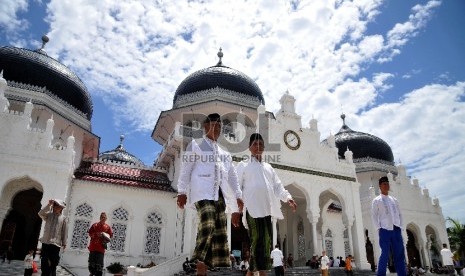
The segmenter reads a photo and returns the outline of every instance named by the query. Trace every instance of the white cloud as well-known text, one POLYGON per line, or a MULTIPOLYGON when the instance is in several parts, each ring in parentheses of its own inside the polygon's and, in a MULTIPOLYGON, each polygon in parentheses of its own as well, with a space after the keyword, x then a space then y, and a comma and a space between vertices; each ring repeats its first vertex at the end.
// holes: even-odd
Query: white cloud
POLYGON ((391 61, 393 57, 400 54, 399 47, 404 46, 409 40, 417 35, 419 30, 425 26, 427 22, 435 8, 441 5, 441 1, 431 0, 424 5, 415 5, 412 9, 413 13, 409 16, 408 21, 402 23, 398 23, 388 32, 387 37, 387 42, 386 49, 387 53, 382 57, 378 60, 381 62, 391 61))
MULTIPOLYGON (((93 95, 99 95, 112 108, 115 123, 132 130, 152 129, 160 112, 171 108, 173 95, 180 82, 190 73, 216 64, 218 48, 223 47, 225 65, 239 70, 256 80, 264 93, 268 111, 279 110, 279 98, 288 88, 297 101, 296 106, 305 126, 312 116, 318 119, 322 138, 337 131, 341 125, 339 117, 343 109, 348 116, 347 121, 352 129, 372 133, 384 139, 392 146, 396 158, 409 166, 409 172, 419 178, 421 184, 429 187, 432 195, 438 195, 447 214, 456 215, 451 206, 461 206, 464 197, 454 196, 450 203, 444 199, 457 193, 458 185, 448 189, 443 188, 449 183, 459 183, 465 176, 457 168, 465 163, 459 152, 463 152, 465 145, 463 113, 464 107, 459 97, 463 98, 464 82, 448 86, 436 84, 426 85, 406 95, 402 101, 375 106, 380 94, 393 88, 394 74, 387 72, 374 71, 363 75, 374 62, 388 63, 400 54, 403 46, 418 34, 441 2, 433 1, 413 7, 410 16, 397 24, 387 33, 367 34, 367 28, 382 12, 383 4, 382 0, 340 1, 206 1, 209 3, 172 1, 127 1, 52 0, 48 5, 50 28, 47 52, 72 68, 84 81, 93 95), (443 176, 449 176, 446 184, 443 176)), ((8 12, 14 18, 16 13, 8 12)))
POLYGON ((461 209, 457 209, 458 202, 465 202, 465 194, 460 184, 464 176, 463 169, 465 162, 464 153, 465 145, 465 104, 462 100, 465 96, 465 82, 459 82, 452 85, 428 85, 408 93, 401 102, 382 105, 371 109, 359 116, 360 123, 363 127, 360 131, 368 132, 384 139, 393 149, 394 157, 408 167, 408 174, 419 179, 420 185, 428 187, 431 197, 438 196, 441 200, 441 205, 446 215, 455 218, 464 218, 461 209))
POLYGON ((12 32, 21 28, 25 28, 28 24, 27 25, 27 20, 19 18, 17 13, 26 11, 28 7, 28 0, 2 0, 0 7, 0 32, 6 32, 8 36, 12 32))

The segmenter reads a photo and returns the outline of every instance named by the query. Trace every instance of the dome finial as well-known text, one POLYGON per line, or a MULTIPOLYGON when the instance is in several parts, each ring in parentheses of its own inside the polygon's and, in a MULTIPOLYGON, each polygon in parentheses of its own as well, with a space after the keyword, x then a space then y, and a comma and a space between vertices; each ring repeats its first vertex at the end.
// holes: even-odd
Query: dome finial
POLYGON ((346 126, 345 122, 345 118, 346 116, 343 112, 340 117, 343 121, 343 127, 346 126))
POLYGON ((223 54, 222 49, 220 46, 219 53, 218 51, 217 55, 219 58, 219 62, 218 60, 217 66, 221 66, 222 64, 222 60, 223 54))
POLYGON ((47 53, 43 50, 46 44, 47 43, 49 42, 49 38, 45 35, 43 35, 41 39, 42 39, 42 44, 41 48, 40 48, 37 50, 35 51, 41 53, 45 54, 47 53))
POLYGON ((123 142, 125 138, 125 137, 124 135, 120 135, 120 143, 117 147, 116 150, 124 151, 125 150, 123 146, 123 142))

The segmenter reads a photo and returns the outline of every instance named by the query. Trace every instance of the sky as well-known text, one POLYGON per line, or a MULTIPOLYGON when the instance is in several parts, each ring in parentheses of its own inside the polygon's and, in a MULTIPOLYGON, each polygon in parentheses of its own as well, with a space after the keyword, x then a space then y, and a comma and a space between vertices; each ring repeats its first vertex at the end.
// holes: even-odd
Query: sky
POLYGON ((465 186, 462 182, 465 178, 465 16, 465 1, 461 0, 352 0, 285 0, 265 0, 261 1, 231 0, 211 1, 113 0, 2 0, 0 7, 0 44, 33 49, 41 47, 41 36, 46 34, 51 41, 44 47, 47 54, 65 64, 82 79, 92 96, 94 107, 92 122, 94 133, 101 137, 100 152, 113 149, 119 144, 119 135, 125 134, 124 147, 147 165, 152 165, 162 147, 149 137, 161 111, 171 109, 175 89, 190 73, 217 64, 217 53, 220 46, 224 53, 223 64, 243 72, 256 81, 263 92, 267 111, 276 112, 280 109, 279 98, 287 91, 296 98, 296 112, 302 116, 302 125, 307 126, 311 118, 317 119, 322 140, 337 132, 342 124, 340 114, 345 112, 347 125, 354 130, 373 134, 385 140, 392 148, 396 163, 405 165, 409 176, 419 179, 420 186, 429 189, 430 195, 439 199, 445 217, 451 217, 465 223, 465 186))

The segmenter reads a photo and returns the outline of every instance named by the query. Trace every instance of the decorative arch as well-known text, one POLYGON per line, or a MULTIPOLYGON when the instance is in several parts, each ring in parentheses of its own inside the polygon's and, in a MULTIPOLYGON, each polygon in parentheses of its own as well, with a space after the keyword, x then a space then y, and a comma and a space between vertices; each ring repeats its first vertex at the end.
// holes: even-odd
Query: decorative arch
POLYGON ((439 263, 441 262, 440 249, 440 242, 438 233, 437 229, 434 225, 428 224, 425 228, 425 232, 427 239, 427 249, 429 250, 431 258, 431 263, 434 267, 435 263, 439 263))
POLYGON ((129 219, 129 211, 122 206, 113 209, 111 213, 113 236, 112 240, 111 240, 109 249, 113 251, 120 252, 125 252, 125 243, 127 235, 127 231, 129 219))
POLYGON ((73 233, 70 247, 74 249, 86 249, 88 242, 88 231, 91 225, 91 221, 93 216, 94 211, 92 206, 85 202, 80 204, 75 208, 74 213, 74 222, 73 233))
POLYGON ((151 209, 147 214, 145 218, 146 228, 145 236, 144 253, 147 254, 160 254, 161 248, 162 235, 162 231, 164 227, 164 221, 165 217, 156 209, 151 209))
POLYGON ((351 250, 349 238, 349 232, 348 234, 349 229, 346 227, 343 231, 344 248, 345 256, 351 255, 351 250))
POLYGON ((332 230, 328 228, 325 233, 324 238, 325 249, 327 256, 333 256, 333 235, 332 230))
POLYGON ((422 263, 419 248, 420 242, 419 237, 419 229, 415 224, 411 223, 406 226, 407 238, 406 247, 408 264, 409 263, 412 267, 421 267, 422 263))
POLYGON ((43 186, 37 181, 33 179, 28 176, 23 176, 21 177, 13 178, 6 182, 1 192, 0 203, 0 208, 8 209, 9 208, 14 197, 18 193, 30 189, 35 189, 43 194, 43 186))
POLYGON ((23 259, 29 249, 37 247, 42 221, 37 214, 41 208, 41 202, 43 195, 43 188, 41 184, 27 176, 25 176, 11 179, 5 183, 1 192, 0 201, 0 221, 1 225, 0 240, 0 251, 6 250, 11 245, 14 253, 14 259, 23 259))
MULTIPOLYGON (((333 188, 323 190, 319 193, 318 197, 320 200, 320 212, 324 210, 321 205, 326 205, 329 199, 330 199, 334 201, 338 201, 341 205, 342 206, 342 210, 347 210, 350 208, 347 208, 347 203, 344 196, 338 191, 333 188), (329 198, 328 200, 324 200, 324 198, 328 197, 329 194, 329 198)), ((342 212, 345 213, 347 212, 342 212)))

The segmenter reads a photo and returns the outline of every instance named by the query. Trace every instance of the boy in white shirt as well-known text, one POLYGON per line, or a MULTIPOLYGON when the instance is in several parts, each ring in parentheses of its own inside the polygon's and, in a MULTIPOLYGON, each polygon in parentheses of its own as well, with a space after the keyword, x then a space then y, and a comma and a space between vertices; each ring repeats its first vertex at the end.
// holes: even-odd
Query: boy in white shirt
POLYGON ((258 132, 251 135, 249 142, 249 149, 251 153, 251 159, 240 162, 237 167, 238 179, 242 192, 246 222, 251 243, 251 251, 250 266, 247 275, 251 276, 253 271, 259 271, 260 276, 266 275, 266 270, 270 270, 270 249, 269 245, 272 238, 272 228, 271 217, 282 219, 283 217, 280 207, 280 200, 288 203, 295 212, 297 206, 289 192, 284 187, 271 165, 262 160, 262 156, 264 149, 264 141, 262 137, 258 132))
POLYGON ((396 270, 398 276, 406 276, 406 269, 404 247, 401 229, 402 225, 402 216, 400 212, 399 204, 396 198, 388 194, 390 187, 388 178, 384 176, 379 179, 379 186, 381 194, 372 200, 372 218, 375 229, 377 229, 379 234, 379 242, 381 249, 381 254, 379 258, 377 273, 377 276, 382 276, 386 275, 386 270, 389 256, 390 248, 392 248, 394 261, 396 270))

